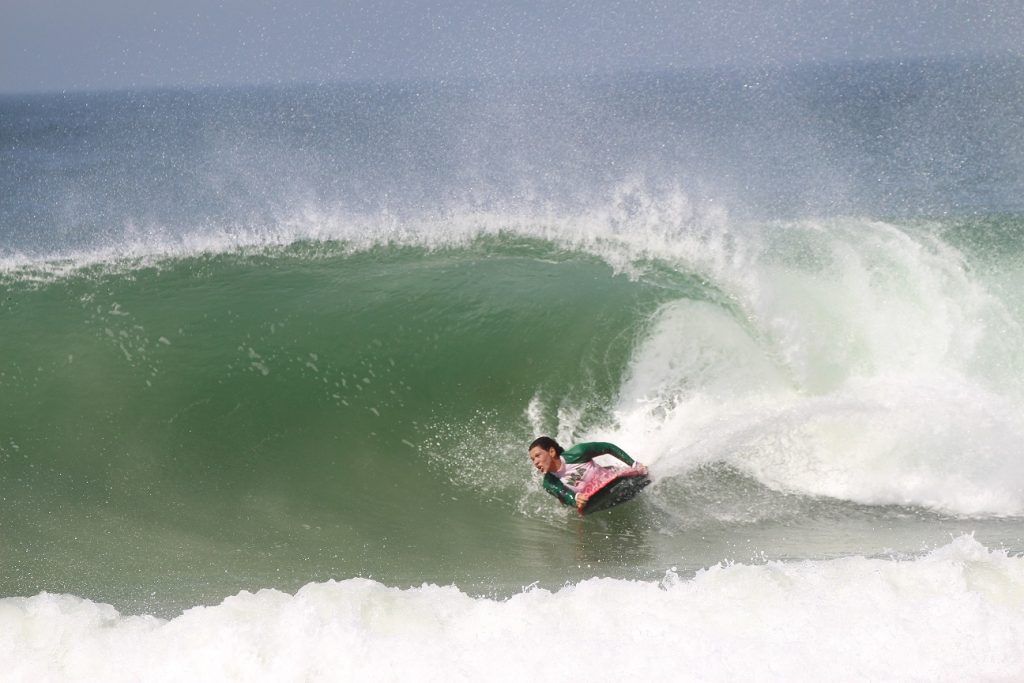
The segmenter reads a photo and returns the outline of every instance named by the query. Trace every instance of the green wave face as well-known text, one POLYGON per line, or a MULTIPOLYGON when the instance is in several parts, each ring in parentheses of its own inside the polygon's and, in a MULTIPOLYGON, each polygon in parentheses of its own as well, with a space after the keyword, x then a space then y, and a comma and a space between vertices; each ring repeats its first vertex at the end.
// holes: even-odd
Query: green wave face
MULTIPOLYGON (((638 325, 667 295, 667 290, 617 276, 601 261, 539 243, 511 242, 457 249, 380 248, 350 255, 341 245, 305 244, 253 255, 231 254, 190 257, 134 269, 95 267, 47 284, 9 282, 0 315, 1 434, 7 515, 2 545, 18 571, 5 574, 4 595, 32 592, 40 585, 119 596, 122 584, 169 583, 185 602, 225 594, 221 579, 230 586, 301 585, 317 577, 373 575, 399 582, 486 575, 485 566, 507 563, 510 542, 532 543, 516 508, 532 486, 525 450, 532 433, 524 411, 538 394, 597 421, 607 409, 623 372, 638 325)), ((529 567, 547 564, 550 557, 524 554, 517 561, 529 567)))

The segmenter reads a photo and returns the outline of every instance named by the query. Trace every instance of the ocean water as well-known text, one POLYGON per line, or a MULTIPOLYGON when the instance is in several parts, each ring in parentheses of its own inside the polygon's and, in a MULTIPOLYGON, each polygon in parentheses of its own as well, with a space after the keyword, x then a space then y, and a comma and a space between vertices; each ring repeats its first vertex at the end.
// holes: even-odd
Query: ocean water
POLYGON ((1024 62, 1009 60, 848 64, 736 73, 639 74, 561 81, 374 84, 6 96, 0 100, 0 679, 16 681, 520 679, 557 669, 593 680, 1022 680, 1024 669, 1024 62), (630 504, 583 519, 543 492, 526 456, 527 443, 542 433, 565 443, 609 439, 652 468, 654 484, 630 504))

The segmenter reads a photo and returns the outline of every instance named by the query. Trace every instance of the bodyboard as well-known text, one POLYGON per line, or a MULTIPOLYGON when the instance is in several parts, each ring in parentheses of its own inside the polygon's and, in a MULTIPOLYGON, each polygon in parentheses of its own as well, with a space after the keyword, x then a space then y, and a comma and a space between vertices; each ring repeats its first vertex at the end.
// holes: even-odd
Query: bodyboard
POLYGON ((605 510, 630 500, 652 481, 647 476, 629 468, 603 483, 601 487, 591 494, 586 504, 579 512, 584 515, 605 510))

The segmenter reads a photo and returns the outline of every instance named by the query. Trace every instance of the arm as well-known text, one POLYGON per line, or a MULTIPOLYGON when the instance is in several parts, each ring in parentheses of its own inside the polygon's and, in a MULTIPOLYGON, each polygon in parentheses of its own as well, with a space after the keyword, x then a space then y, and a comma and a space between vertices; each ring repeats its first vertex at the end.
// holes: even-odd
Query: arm
POLYGON ((575 462, 588 461, 599 455, 607 454, 611 455, 628 465, 634 465, 635 461, 624 451, 615 445, 607 442, 586 442, 578 444, 564 453, 563 456, 568 462, 575 462))
POLYGON ((556 497, 565 505, 572 506, 576 506, 576 494, 567 487, 556 477, 548 472, 543 479, 543 487, 547 492, 556 497))

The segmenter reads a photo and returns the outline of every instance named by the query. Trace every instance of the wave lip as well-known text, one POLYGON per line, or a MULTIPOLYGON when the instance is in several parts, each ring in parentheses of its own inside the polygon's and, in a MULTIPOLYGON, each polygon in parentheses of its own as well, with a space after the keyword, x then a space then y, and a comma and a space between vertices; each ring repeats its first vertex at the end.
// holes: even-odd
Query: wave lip
POLYGON ((273 590, 239 593, 216 606, 192 608, 173 620, 121 615, 113 607, 68 595, 45 594, 0 600, 0 664, 11 680, 53 681, 206 680, 393 680, 401 675, 423 680, 464 680, 484 674, 502 681, 544 675, 555 665, 591 680, 617 679, 731 681, 900 680, 904 681, 1019 680, 1024 673, 1024 558, 986 548, 966 535, 917 559, 844 558, 835 560, 715 566, 684 580, 670 571, 660 583, 594 578, 556 591, 529 588, 505 601, 471 597, 454 587, 423 586, 400 591, 364 578, 308 584, 293 596, 273 590))

